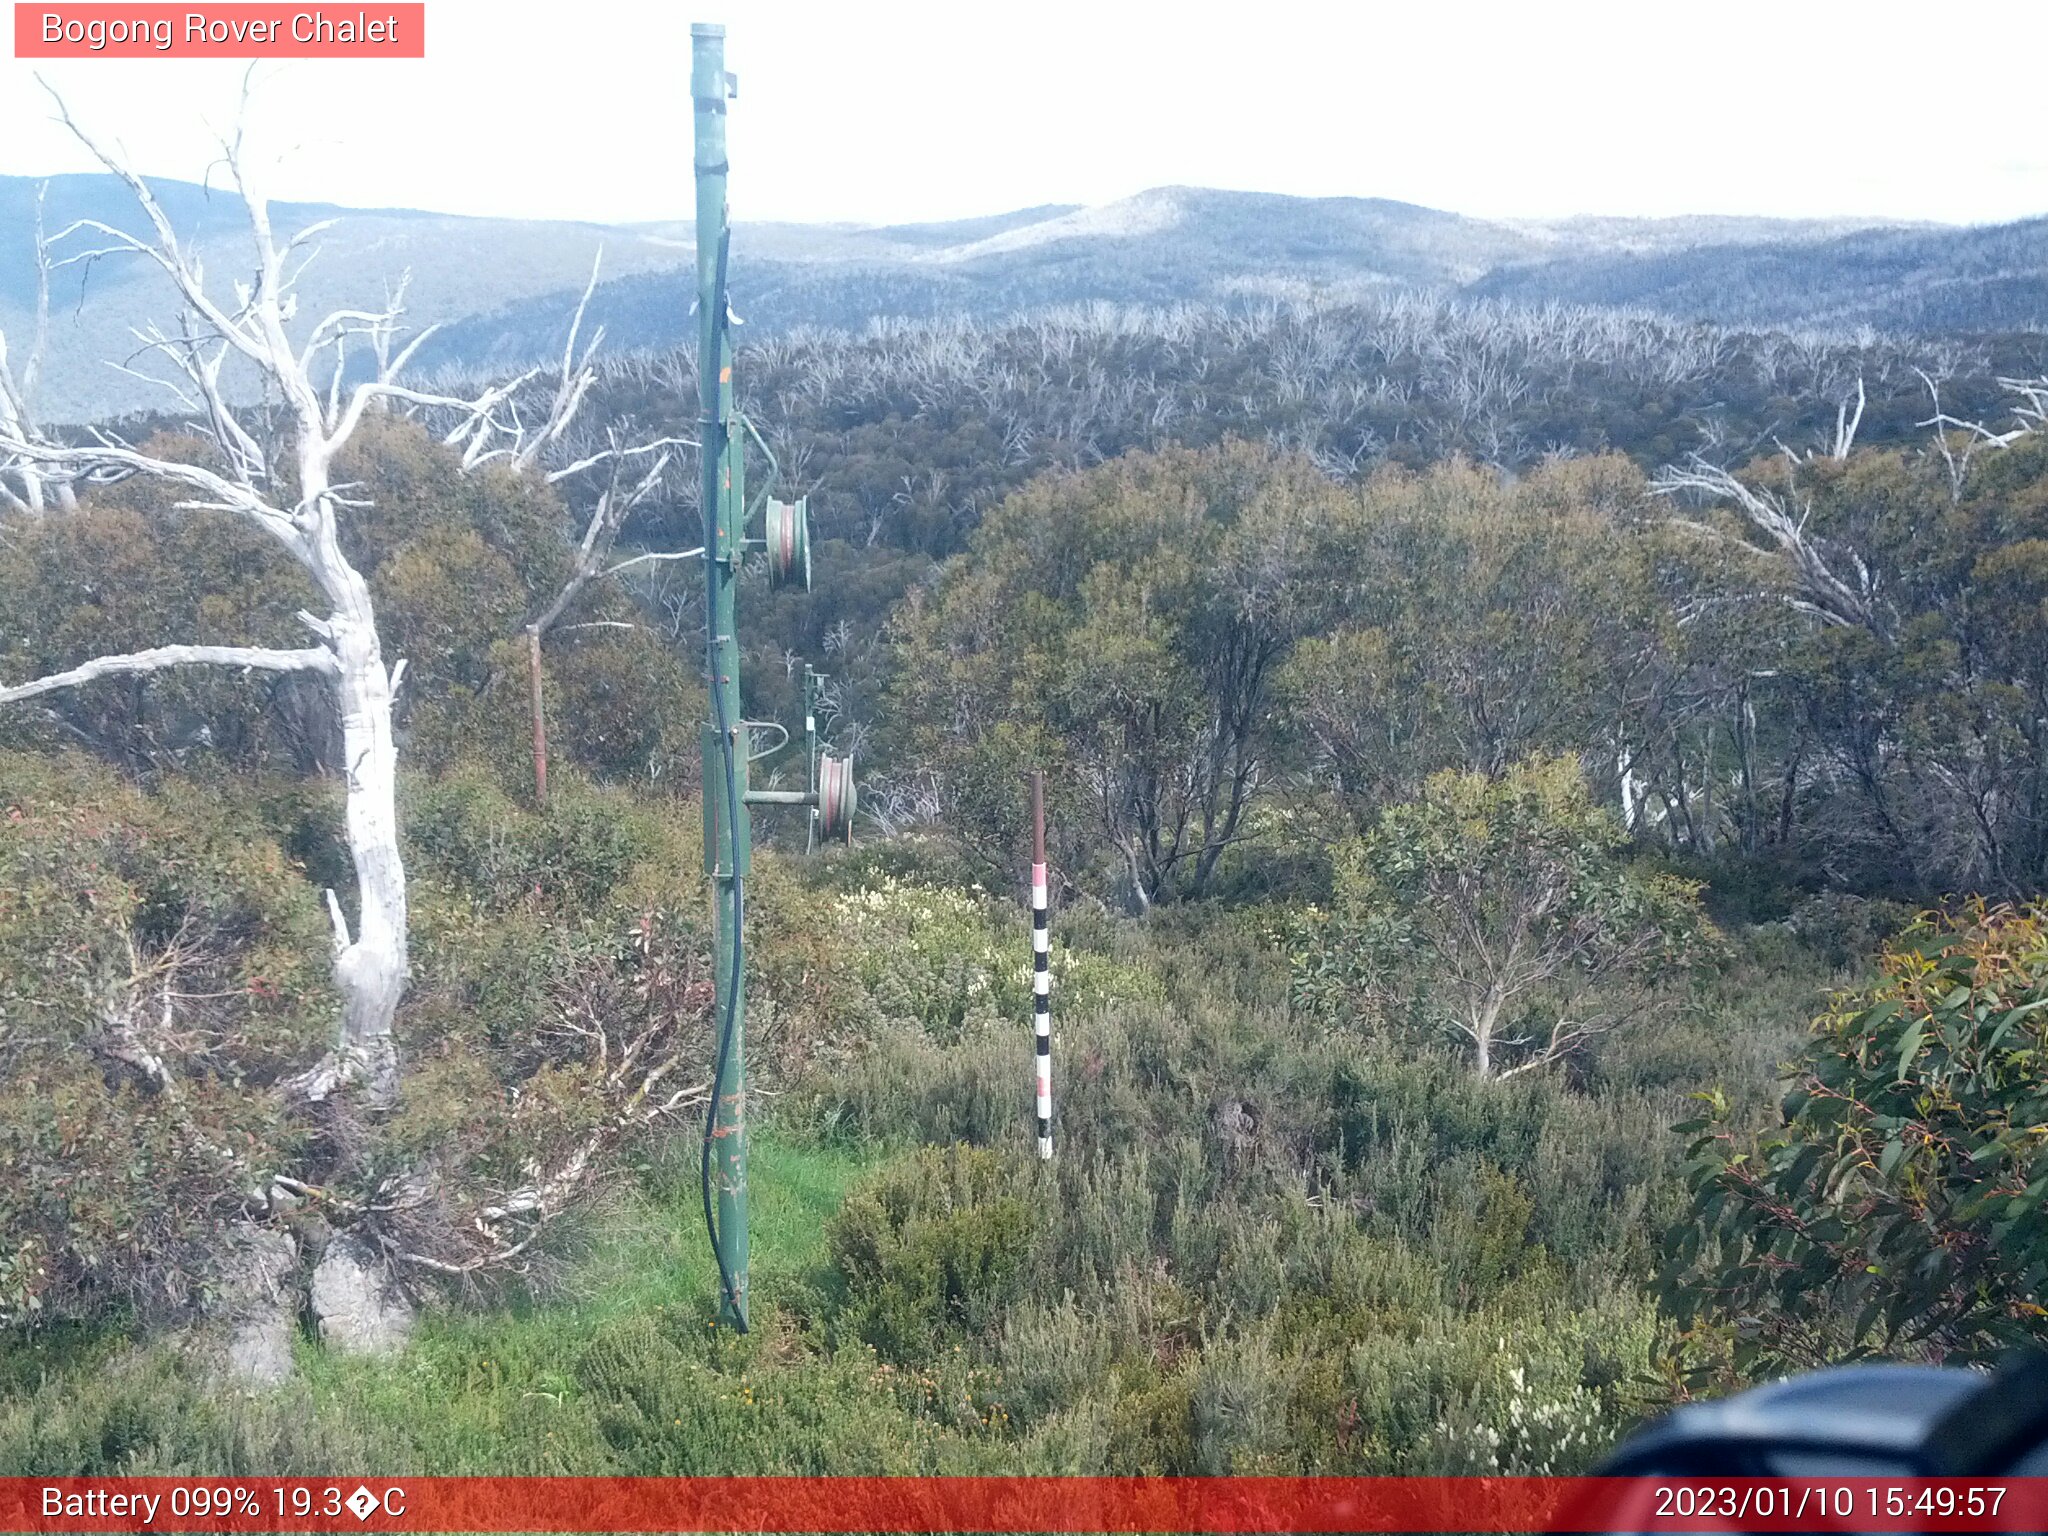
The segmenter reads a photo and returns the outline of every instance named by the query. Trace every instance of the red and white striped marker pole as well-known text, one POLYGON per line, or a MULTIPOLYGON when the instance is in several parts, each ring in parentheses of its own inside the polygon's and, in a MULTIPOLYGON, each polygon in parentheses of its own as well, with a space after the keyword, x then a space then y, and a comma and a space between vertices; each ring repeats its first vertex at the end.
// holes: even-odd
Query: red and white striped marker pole
POLYGON ((1049 937, 1049 908, 1042 770, 1031 773, 1031 799, 1033 830, 1033 861, 1031 871, 1035 1053, 1035 1094, 1039 1158, 1049 1160, 1053 1154, 1052 1129, 1049 937))

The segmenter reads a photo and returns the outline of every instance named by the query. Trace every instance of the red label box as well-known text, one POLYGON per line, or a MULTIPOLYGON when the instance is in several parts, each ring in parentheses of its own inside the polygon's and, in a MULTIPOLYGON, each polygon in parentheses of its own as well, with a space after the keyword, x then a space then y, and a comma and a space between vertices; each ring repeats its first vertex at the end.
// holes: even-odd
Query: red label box
POLYGON ((14 7, 14 53, 17 58, 425 58, 425 5, 422 0, 330 5, 255 3, 172 4, 52 3, 18 0, 14 7))

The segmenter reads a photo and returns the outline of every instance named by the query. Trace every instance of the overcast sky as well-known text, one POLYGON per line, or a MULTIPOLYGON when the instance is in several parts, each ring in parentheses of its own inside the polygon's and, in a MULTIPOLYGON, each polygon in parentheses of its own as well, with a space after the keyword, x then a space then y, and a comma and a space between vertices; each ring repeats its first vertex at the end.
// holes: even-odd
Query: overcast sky
MULTIPOLYGON (((2004 220, 2048 212, 2048 147, 2039 75, 2048 52, 2048 4, 1885 0, 1554 0, 1323 0, 1091 0, 840 0, 429 0, 426 60, 272 63, 260 76, 254 136, 278 158, 268 188, 277 198, 621 222, 686 216, 689 202, 689 20, 723 20, 741 91, 731 119, 735 217, 882 222, 957 217, 1052 202, 1102 203, 1163 183, 1395 199, 1492 217, 1699 212, 2004 220)), ((232 109, 243 65, 177 59, 42 62, 83 120, 121 141, 145 172, 200 180, 232 109)), ((0 174, 88 168, 49 117, 28 62, 0 60, 0 174)))

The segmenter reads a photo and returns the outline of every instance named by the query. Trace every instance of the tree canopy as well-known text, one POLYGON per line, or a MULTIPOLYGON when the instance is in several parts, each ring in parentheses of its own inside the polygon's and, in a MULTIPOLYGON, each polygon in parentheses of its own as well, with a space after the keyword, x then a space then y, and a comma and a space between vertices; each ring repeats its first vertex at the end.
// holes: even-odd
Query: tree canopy
POLYGON ((1098 469, 1038 480, 993 509, 961 559, 901 617, 893 708, 902 718, 910 752, 946 779, 956 824, 998 850, 1017 828, 1015 782, 1027 765, 1045 763, 1066 812, 1084 819, 1136 907, 1203 892, 1273 774, 1268 720, 1276 675, 1294 644, 1326 621, 1346 582, 1339 554, 1357 506, 1306 461, 1238 444, 1130 457, 1098 469))

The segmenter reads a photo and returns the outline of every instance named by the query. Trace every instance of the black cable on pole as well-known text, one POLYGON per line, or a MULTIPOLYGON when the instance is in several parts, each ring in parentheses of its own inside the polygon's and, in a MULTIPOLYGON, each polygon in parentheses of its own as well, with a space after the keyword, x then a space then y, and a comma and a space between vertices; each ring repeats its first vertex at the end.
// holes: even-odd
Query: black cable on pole
POLYGON ((723 1093, 744 966, 744 890, 740 874, 737 823, 739 804, 735 758, 722 698, 714 686, 713 691, 728 800, 728 847, 733 869, 733 969, 724 1000, 719 1031, 711 1095, 706 1114, 700 1161, 700 1185, 705 1223, 725 1296, 740 1333, 748 1332, 746 1318, 726 1256, 715 1213, 711 1164, 718 1106, 723 1093))
MULTIPOLYGON (((700 1185, 705 1223, 726 1300, 739 1332, 748 1332, 747 1321, 727 1259, 715 1214, 711 1165, 718 1108, 722 1096, 736 1019, 744 964, 744 896, 740 857, 739 820, 742 809, 738 784, 738 768, 724 699, 714 669, 716 607, 712 594, 718 550, 716 505, 704 507, 707 584, 707 683, 714 710, 726 786, 728 847, 733 897, 732 930, 733 964, 719 1027, 710 1102, 707 1107, 700 1160, 700 1185)), ((721 232, 713 297, 719 309, 713 320, 715 365, 722 367, 726 324, 726 290, 730 227, 721 232)), ((714 417, 705 423, 705 451, 725 452, 729 444, 726 423, 714 417)), ((744 529, 735 532, 736 543, 744 529)))

